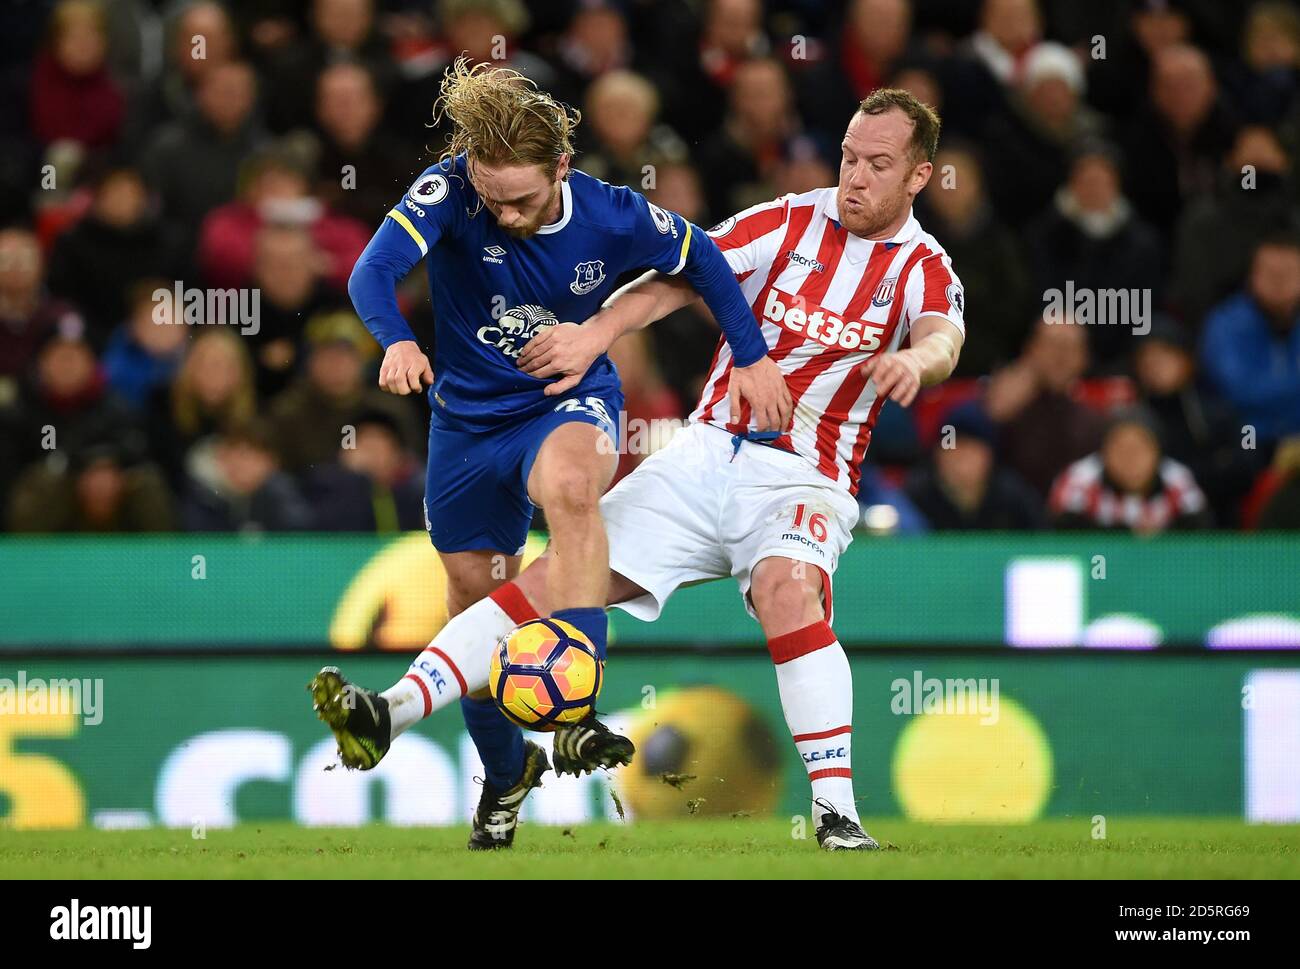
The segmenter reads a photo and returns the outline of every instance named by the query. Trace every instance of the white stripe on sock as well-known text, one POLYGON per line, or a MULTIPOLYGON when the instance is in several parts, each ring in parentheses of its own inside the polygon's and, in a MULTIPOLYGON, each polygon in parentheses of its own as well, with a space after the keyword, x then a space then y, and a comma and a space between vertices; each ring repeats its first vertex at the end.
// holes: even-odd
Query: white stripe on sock
POLYGON ((464 679, 467 692, 471 693, 486 688, 491 651, 516 625, 493 599, 484 598, 450 620, 412 664, 406 674, 381 695, 389 700, 392 723, 392 737, 396 737, 425 716, 424 695, 408 675, 417 677, 428 692, 431 713, 461 698, 460 682, 448 659, 464 679))

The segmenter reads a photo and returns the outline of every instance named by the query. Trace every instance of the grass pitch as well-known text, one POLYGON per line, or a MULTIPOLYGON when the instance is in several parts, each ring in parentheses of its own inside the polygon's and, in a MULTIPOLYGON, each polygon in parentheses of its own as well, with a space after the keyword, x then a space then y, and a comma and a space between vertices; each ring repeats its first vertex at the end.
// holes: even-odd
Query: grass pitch
POLYGON ((1055 820, 1014 827, 933 825, 887 819, 866 821, 865 826, 888 849, 877 853, 823 853, 812 837, 796 839, 788 820, 699 820, 586 825, 567 828, 522 825, 514 849, 484 854, 466 851, 467 826, 442 829, 372 826, 355 829, 308 829, 280 822, 209 831, 205 840, 192 839, 188 830, 29 832, 0 830, 0 878, 280 879, 285 878, 513 878, 541 870, 548 879, 662 878, 679 879, 750 878, 875 878, 1064 879, 1300 878, 1300 826, 1256 826, 1230 820, 1108 820, 1107 838, 1094 841, 1089 820, 1055 820))

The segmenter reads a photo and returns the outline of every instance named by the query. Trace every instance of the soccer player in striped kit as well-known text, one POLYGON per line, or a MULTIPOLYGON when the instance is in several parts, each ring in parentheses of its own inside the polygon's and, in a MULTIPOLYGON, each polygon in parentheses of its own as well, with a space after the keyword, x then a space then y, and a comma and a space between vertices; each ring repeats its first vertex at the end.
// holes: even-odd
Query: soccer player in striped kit
MULTIPOLYGON (((921 388, 951 375, 964 339, 963 292, 946 252, 912 215, 912 202, 931 177, 940 124, 936 113, 905 91, 884 89, 867 96, 847 126, 837 186, 780 198, 731 217, 711 231, 748 301, 794 401, 793 425, 778 436, 759 435, 747 407, 735 419, 726 403, 736 367, 729 347, 720 342, 699 404, 689 425, 600 501, 610 543, 610 605, 652 621, 675 590, 684 584, 731 576, 765 633, 788 726, 808 770, 818 842, 826 850, 870 850, 879 846, 858 823, 851 772, 852 683, 849 662, 832 629, 832 576, 856 522, 858 473, 877 416, 886 399, 908 406, 921 388)), ((585 326, 556 326, 532 342, 520 356, 519 367, 535 377, 559 377, 559 388, 577 381, 619 335, 660 318, 697 298, 686 286, 653 272, 617 292, 585 326)), ((546 554, 513 580, 448 623, 422 661, 455 665, 472 690, 486 681, 489 651, 516 623, 549 610, 546 577, 554 562, 546 554)), ((434 706, 393 704, 391 737, 433 711, 434 706)), ((556 756, 580 754, 587 737, 576 730, 557 740, 556 756)))

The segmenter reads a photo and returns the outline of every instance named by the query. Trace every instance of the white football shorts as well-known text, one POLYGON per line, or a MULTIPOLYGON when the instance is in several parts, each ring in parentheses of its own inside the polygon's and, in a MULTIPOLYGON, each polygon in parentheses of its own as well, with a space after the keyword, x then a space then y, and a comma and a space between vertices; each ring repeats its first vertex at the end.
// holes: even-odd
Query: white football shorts
POLYGON ((749 595, 752 571, 762 559, 779 556, 807 563, 822 570, 828 621, 831 607, 830 582, 839 558, 848 545, 859 514, 857 500, 799 456, 757 443, 743 441, 737 453, 731 433, 712 425, 692 422, 603 497, 600 508, 608 533, 611 569, 645 589, 649 594, 616 605, 644 622, 655 620, 674 591, 683 585, 730 576, 736 577, 747 610, 754 615, 749 595))

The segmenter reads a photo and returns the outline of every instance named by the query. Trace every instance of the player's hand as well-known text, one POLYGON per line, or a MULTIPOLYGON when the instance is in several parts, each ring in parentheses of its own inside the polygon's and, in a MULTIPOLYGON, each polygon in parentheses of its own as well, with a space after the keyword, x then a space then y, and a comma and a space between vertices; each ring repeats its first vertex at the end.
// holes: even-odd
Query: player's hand
POLYGON ((561 323, 543 330, 526 345, 518 360, 518 367, 529 375, 541 379, 558 375, 562 378, 546 386, 544 393, 550 397, 565 392, 578 384, 598 357, 609 349, 602 335, 596 328, 570 323, 561 323))
POLYGON ((741 401, 750 403, 753 419, 759 431, 784 431, 789 429, 793 411, 793 402, 783 374, 775 361, 766 355, 750 366, 734 368, 729 386, 730 422, 734 425, 741 423, 741 401))
POLYGON ((909 349, 872 356, 861 367, 861 375, 875 380, 877 396, 888 397, 906 408, 915 400, 921 386, 921 366, 909 349))
POLYGON ((391 345, 386 352, 379 374, 378 386, 384 391, 399 395, 422 392, 425 387, 433 383, 433 373, 429 360, 415 341, 400 341, 391 345))

